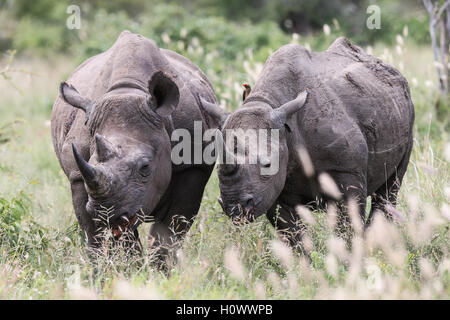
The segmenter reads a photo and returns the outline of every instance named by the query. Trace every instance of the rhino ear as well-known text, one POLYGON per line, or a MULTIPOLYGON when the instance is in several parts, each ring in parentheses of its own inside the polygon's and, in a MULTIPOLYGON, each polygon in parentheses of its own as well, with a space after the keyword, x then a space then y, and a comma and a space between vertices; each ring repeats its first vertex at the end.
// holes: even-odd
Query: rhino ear
POLYGON ((278 108, 272 111, 272 120, 277 123, 280 127, 284 125, 289 118, 303 107, 306 101, 308 95, 307 91, 302 91, 295 99, 288 102, 282 105, 278 108))
POLYGON ((82 96, 73 86, 65 82, 62 82, 59 89, 61 97, 62 97, 64 101, 74 107, 81 109, 86 112, 90 109, 92 105, 92 101, 91 100, 87 98, 82 96))
POLYGON ((93 102, 88 98, 84 97, 71 85, 65 82, 60 83, 59 91, 61 96, 64 101, 74 107, 83 110, 86 114, 86 122, 87 124, 93 106, 93 102))
POLYGON ((154 73, 148 83, 148 89, 150 94, 152 98, 151 107, 155 112, 161 116, 166 117, 170 115, 175 110, 178 105, 180 96, 178 87, 174 81, 167 75, 161 71, 156 71, 158 72, 154 73))
POLYGON ((210 117, 219 129, 223 129, 222 128, 225 122, 229 115, 220 105, 206 101, 205 99, 201 97, 197 94, 194 94, 194 95, 196 99, 197 103, 200 107, 206 114, 206 115, 210 117))

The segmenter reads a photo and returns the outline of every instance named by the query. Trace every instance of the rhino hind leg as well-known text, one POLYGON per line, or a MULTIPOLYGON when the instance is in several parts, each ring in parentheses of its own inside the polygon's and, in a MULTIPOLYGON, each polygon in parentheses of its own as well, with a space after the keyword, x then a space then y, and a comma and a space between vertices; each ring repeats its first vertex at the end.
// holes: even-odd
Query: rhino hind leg
POLYGON ((173 262, 175 249, 188 231, 192 225, 193 221, 199 210, 205 186, 212 172, 213 166, 211 166, 206 169, 192 168, 172 175, 172 181, 165 195, 168 202, 159 208, 153 214, 155 221, 150 229, 149 238, 150 247, 155 250, 156 261, 156 265, 159 269, 166 270, 168 266, 173 262))
POLYGON ((366 211, 367 195, 367 186, 366 177, 364 173, 351 173, 343 172, 331 171, 327 173, 329 173, 333 179, 343 195, 342 199, 338 201, 338 207, 346 208, 351 200, 353 200, 357 202, 359 214, 361 219, 365 220, 366 211))
POLYGON ((391 205, 395 207, 397 203, 397 198, 402 182, 404 176, 406 172, 408 166, 413 144, 412 139, 401 161, 394 172, 381 187, 378 188, 371 196, 371 210, 369 216, 367 220, 366 227, 369 226, 376 211, 380 211, 383 212, 388 220, 392 220, 392 215, 386 209, 386 205, 391 205))
POLYGON ((353 173, 333 171, 328 172, 334 180, 343 195, 340 200, 333 200, 338 209, 338 213, 335 230, 336 235, 345 240, 348 246, 351 247, 351 240, 353 237, 354 229, 354 225, 351 218, 350 210, 352 210, 350 201, 356 201, 357 208, 362 226, 366 225, 365 224, 367 197, 367 186, 365 173, 353 173))

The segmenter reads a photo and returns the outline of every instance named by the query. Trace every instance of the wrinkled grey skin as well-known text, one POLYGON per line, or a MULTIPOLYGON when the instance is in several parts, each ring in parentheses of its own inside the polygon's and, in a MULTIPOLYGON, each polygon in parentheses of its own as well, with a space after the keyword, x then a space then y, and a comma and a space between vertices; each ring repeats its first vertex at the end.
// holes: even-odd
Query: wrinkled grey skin
POLYGON ((268 59, 253 90, 239 109, 230 115, 223 125, 223 129, 242 128, 280 128, 280 171, 274 176, 261 176, 259 170, 265 163, 238 165, 219 165, 218 172, 220 184, 222 206, 226 214, 235 219, 245 218, 250 221, 265 213, 273 225, 290 239, 291 244, 299 243, 302 231, 294 208, 298 205, 302 205, 333 200, 326 196, 320 186, 317 178, 320 173, 326 172, 333 178, 343 195, 342 203, 351 198, 358 200, 361 219, 365 216, 366 198, 372 195, 372 208, 370 218, 376 209, 384 209, 387 201, 395 205, 397 193, 408 164, 413 142, 412 131, 414 119, 414 110, 407 81, 396 69, 367 54, 344 38, 339 38, 324 52, 311 52, 300 46, 292 44, 283 46, 268 59), (306 175, 298 154, 300 148, 307 149, 316 173, 310 177, 306 175), (276 209, 278 205, 280 209, 277 218, 276 209))
MULTIPOLYGON (((147 219, 155 221, 150 232, 150 242, 155 246, 168 246, 183 235, 189 228, 199 208, 204 188, 214 166, 205 164, 172 166, 170 135, 174 128, 186 128, 193 134, 194 120, 203 121, 204 130, 218 127, 218 122, 201 106, 201 101, 216 103, 216 98, 211 85, 201 70, 187 59, 171 51, 158 48, 154 42, 139 35, 124 31, 110 49, 85 61, 61 86, 59 95, 54 104, 52 116, 52 136, 55 151, 62 167, 70 182, 75 212, 78 220, 87 237, 89 248, 95 248, 100 244, 99 233, 105 226, 95 220, 100 209, 113 207, 114 211, 109 224, 115 230, 142 210, 147 219)), ((136 233, 138 223, 128 226, 136 233)))

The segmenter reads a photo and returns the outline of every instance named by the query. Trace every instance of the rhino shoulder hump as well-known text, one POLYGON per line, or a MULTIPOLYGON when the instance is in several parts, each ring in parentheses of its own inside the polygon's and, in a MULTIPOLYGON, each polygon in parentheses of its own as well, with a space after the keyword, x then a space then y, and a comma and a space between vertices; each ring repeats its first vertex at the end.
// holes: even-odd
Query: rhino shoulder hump
POLYGON ((356 53, 361 53, 362 49, 359 47, 351 43, 350 40, 344 37, 339 37, 334 41, 326 51, 331 52, 341 53, 344 52, 352 51, 356 53))
POLYGON ((275 52, 271 57, 290 58, 296 56, 302 55, 311 58, 311 51, 310 51, 304 47, 297 44, 288 44, 283 46, 275 52))
POLYGON ((159 50, 159 48, 154 41, 143 36, 142 35, 133 33, 127 30, 123 30, 113 45, 110 50, 114 48, 119 48, 119 50, 135 50, 136 46, 141 47, 146 47, 151 50, 159 50))

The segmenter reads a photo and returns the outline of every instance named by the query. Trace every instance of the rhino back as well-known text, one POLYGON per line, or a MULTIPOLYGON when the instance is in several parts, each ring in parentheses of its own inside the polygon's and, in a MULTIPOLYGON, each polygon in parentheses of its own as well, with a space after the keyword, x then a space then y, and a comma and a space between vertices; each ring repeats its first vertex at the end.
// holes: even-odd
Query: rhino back
POLYGON ((253 90, 245 102, 263 100, 275 108, 295 98, 303 89, 309 92, 307 103, 297 114, 297 129, 304 139, 314 161, 322 170, 360 170, 361 160, 367 161, 369 190, 384 182, 385 176, 380 177, 379 173, 388 170, 385 175, 390 175, 401 160, 406 149, 412 138, 412 125, 414 118, 414 108, 411 100, 407 81, 397 70, 378 59, 365 53, 359 47, 352 45, 346 38, 339 38, 325 52, 311 52, 300 46, 292 44, 281 47, 267 61, 253 90), (368 159, 361 158, 364 153, 368 159))
POLYGON ((348 114, 355 118, 366 137, 369 147, 369 151, 378 152, 407 141, 410 135, 414 118, 414 110, 407 81, 398 70, 376 58, 367 54, 360 48, 351 44, 346 38, 339 38, 322 57, 331 61, 338 60, 345 62, 330 72, 325 82, 339 97, 345 107, 348 114), (333 59, 336 55, 339 59, 333 59))
MULTIPOLYGON (((125 31, 123 31, 111 48, 104 52, 88 59, 77 68, 67 80, 72 85, 83 95, 93 100, 97 99, 113 88, 130 86, 142 89, 142 94, 146 94, 148 81, 154 72, 161 70, 172 77, 180 89, 180 103, 173 115, 175 127, 181 127, 192 126, 193 119, 202 120, 202 115, 192 95, 193 90, 198 92, 212 102, 216 101, 215 95, 211 85, 200 69, 187 59, 171 51, 158 48, 154 42, 140 35, 125 31)), ((83 145, 88 145, 91 139, 84 124, 85 113, 68 105, 59 97, 55 101, 52 114, 52 128, 54 147, 59 158, 63 145, 75 139, 84 141, 83 145)))

